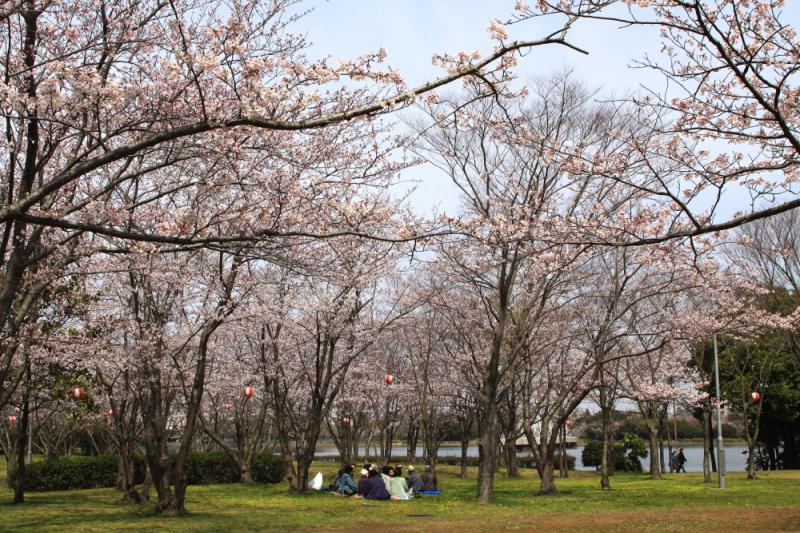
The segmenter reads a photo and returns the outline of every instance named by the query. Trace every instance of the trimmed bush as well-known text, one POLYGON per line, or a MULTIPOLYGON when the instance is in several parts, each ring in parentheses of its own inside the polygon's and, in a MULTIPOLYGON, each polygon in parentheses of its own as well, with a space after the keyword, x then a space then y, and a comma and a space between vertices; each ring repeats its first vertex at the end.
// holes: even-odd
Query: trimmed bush
POLYGON ((285 478, 285 466, 281 457, 277 455, 263 453, 255 456, 253 462, 251 469, 251 473, 254 481, 261 483, 279 483, 285 478))
MULTIPOLYGON (((642 467, 640 458, 647 458, 648 452, 644 441, 635 435, 625 434, 621 441, 616 441, 611 451, 611 458, 613 462, 612 471, 642 472, 642 467)), ((585 466, 591 466, 600 467, 602 460, 602 441, 595 440, 591 440, 586 443, 582 453, 582 464, 585 466)))
MULTIPOLYGON (((240 471, 235 462, 229 455, 223 452, 192 453, 187 459, 187 480, 190 485, 212 484, 219 483, 234 483, 240 481, 240 471)), ((279 456, 264 453, 255 455, 251 469, 251 474, 254 481, 262 483, 278 483, 285 477, 285 471, 283 461, 279 456)), ((174 466, 175 457, 171 457, 174 466)))
MULTIPOLYGON (((118 456, 112 455, 102 455, 90 457, 78 456, 63 457, 47 460, 26 465, 25 476, 26 491, 46 491, 111 487, 116 486, 118 460, 118 456)), ((140 484, 144 476, 144 463, 141 457, 134 459, 135 478, 140 484)), ((8 475, 9 484, 13 483, 15 474, 8 475)))
MULTIPOLYGON (((194 485, 224 483, 234 483, 240 480, 240 476, 239 469, 235 462, 225 452, 205 452, 191 454, 187 457, 186 466, 186 474, 188 485, 194 485)), ((169 458, 173 469, 175 464, 176 457, 174 455, 169 458)))
MULTIPOLYGON (((49 459, 26 466, 26 490, 34 492, 113 487, 116 486, 118 455, 102 455, 100 456, 74 456, 49 459)), ((240 478, 238 465, 224 452, 191 453, 187 459, 187 481, 191 485, 238 482, 240 478)), ((262 483, 278 483, 284 478, 284 466, 281 457, 265 453, 256 455, 253 462, 252 473, 254 481, 262 483)), ((143 483, 145 468, 143 457, 137 455, 134 459, 134 479, 137 484, 143 483)), ((12 472, 8 477, 9 484, 13 483, 14 476, 12 472)), ((171 461, 174 467, 175 456, 171 456, 171 461)))

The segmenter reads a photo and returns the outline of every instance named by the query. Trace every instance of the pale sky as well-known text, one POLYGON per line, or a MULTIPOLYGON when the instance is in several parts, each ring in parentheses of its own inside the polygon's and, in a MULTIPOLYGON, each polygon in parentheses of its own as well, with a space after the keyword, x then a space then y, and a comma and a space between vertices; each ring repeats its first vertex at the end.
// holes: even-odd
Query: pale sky
MULTIPOLYGON (((292 32, 306 32, 313 45, 309 53, 314 58, 330 56, 334 59, 350 59, 382 47, 389 53, 385 64, 399 71, 411 87, 443 74, 442 70, 430 64, 433 53, 479 50, 485 56, 495 45, 485 30, 492 18, 507 20, 513 12, 514 0, 306 0, 300 8, 313 10, 292 27, 292 32)), ((521 59, 516 71, 522 82, 536 76, 546 76, 560 69, 569 68, 591 88, 600 89, 600 96, 631 94, 643 85, 660 92, 665 89, 664 79, 648 70, 632 68, 633 62, 647 54, 654 57, 661 53, 657 27, 620 28, 614 25, 583 21, 575 26, 567 37, 570 42, 588 51, 588 56, 563 47, 549 46, 534 49, 521 59)), ((455 215, 458 205, 457 191, 445 176, 429 165, 409 169, 404 178, 419 181, 416 192, 411 196, 411 204, 419 214, 429 214, 435 206, 455 215)), ((541 38, 554 29, 559 19, 551 18, 524 22, 510 28, 510 40, 541 38)), ((795 0, 787 10, 787 20, 796 27, 800 26, 800 3, 795 0)))

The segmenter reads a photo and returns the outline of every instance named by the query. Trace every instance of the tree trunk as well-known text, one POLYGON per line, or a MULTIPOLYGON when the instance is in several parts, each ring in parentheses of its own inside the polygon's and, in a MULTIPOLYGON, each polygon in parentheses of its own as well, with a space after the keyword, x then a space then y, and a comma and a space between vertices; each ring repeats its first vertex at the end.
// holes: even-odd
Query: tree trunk
POLYGON ((25 473, 26 469, 25 460, 27 441, 27 436, 29 413, 29 403, 27 399, 27 391, 26 398, 24 402, 21 415, 21 419, 18 426, 16 450, 16 466, 17 466, 14 485, 14 504, 24 503, 25 499, 25 473))
POLYGON ((537 463, 537 468, 540 478, 540 494, 553 494, 557 492, 554 476, 554 461, 551 452, 543 455, 537 463))
POLYGON ((479 455, 478 481, 477 484, 477 498, 482 503, 488 503, 494 500, 493 487, 494 475, 497 462, 498 428, 499 423, 496 402, 489 401, 484 414, 485 418, 482 422, 480 428, 479 455))
POLYGON ((467 478, 468 474, 467 466, 468 458, 468 450, 469 440, 462 438, 461 443, 461 458, 460 465, 461 469, 460 472, 460 477, 463 479, 467 478))
POLYGON ((520 477, 516 448, 515 442, 511 441, 507 441, 505 446, 507 470, 507 477, 520 477))
POLYGON ((302 493, 308 491, 309 476, 309 472, 311 464, 311 460, 306 452, 304 452, 298 457, 294 488, 294 491, 302 493))
POLYGON ((601 467, 601 488, 604 490, 611 490, 609 477, 610 475, 610 467, 609 463, 612 450, 610 444, 611 435, 610 434, 610 423, 611 413, 607 406, 607 394, 605 386, 600 386, 600 397, 602 425, 602 444, 601 467))
POLYGON ((135 475, 133 459, 129 449, 128 442, 123 442, 119 448, 118 475, 118 483, 117 488, 123 492, 123 501, 131 501, 140 502, 142 498, 135 488, 135 475))
POLYGON ((407 462, 411 463, 415 460, 416 456, 416 451, 418 439, 419 429, 414 421, 410 421, 409 424, 407 434, 407 462))
POLYGON ((251 470, 251 461, 244 460, 239 464, 240 470, 240 483, 245 484, 250 484, 254 483, 251 470))
POLYGON ((756 459, 754 454, 755 450, 755 441, 752 439, 748 439, 747 442, 748 452, 747 475, 747 479, 753 480, 757 479, 756 470, 756 459))
POLYGON ((650 460, 650 465, 649 472, 651 480, 658 480, 662 479, 658 458, 656 454, 660 455, 659 436, 658 428, 652 426, 652 424, 648 424, 649 436, 650 460))
POLYGON ((569 477, 569 462, 567 458, 566 447, 566 426, 562 426, 559 432, 560 433, 559 454, 559 473, 560 477, 565 478, 569 477))
POLYGON ((298 473, 296 468, 294 459, 291 454, 286 450, 282 455, 284 465, 286 474, 286 478, 289 483, 289 492, 293 492, 297 491, 297 483, 298 473))

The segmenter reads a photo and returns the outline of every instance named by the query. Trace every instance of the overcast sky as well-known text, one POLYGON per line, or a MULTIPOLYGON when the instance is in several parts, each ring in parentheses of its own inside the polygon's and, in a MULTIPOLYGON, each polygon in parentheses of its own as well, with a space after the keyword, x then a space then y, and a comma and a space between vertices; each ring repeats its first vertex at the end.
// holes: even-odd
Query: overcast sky
MULTIPOLYGON (((409 85, 413 86, 443 74, 442 70, 430 64, 433 53, 479 50, 484 55, 492 50, 494 44, 486 30, 491 18, 506 20, 512 15, 515 0, 307 0, 301 7, 313 10, 293 27, 293 31, 306 33, 313 44, 310 54, 314 57, 330 56, 335 59, 348 59, 384 47, 389 53, 385 64, 400 71, 409 85)), ((585 21, 574 26, 569 35, 570 42, 588 51, 588 56, 562 47, 550 46, 534 49, 520 60, 517 71, 521 80, 548 75, 559 69, 569 68, 591 88, 599 89, 603 96, 635 93, 643 85, 658 91, 665 88, 665 81, 651 71, 633 68, 634 61, 644 55, 657 56, 661 47, 655 27, 620 28, 611 24, 590 23, 585 21)), ((457 193, 446 177, 427 164, 410 170, 406 177, 420 182, 410 201, 419 214, 429 214, 435 206, 455 215, 458 203, 457 193)), ((560 20, 554 18, 529 21, 510 28, 510 39, 535 39, 545 36, 560 20)), ((786 20, 798 28, 800 19, 800 2, 793 0, 786 20)))

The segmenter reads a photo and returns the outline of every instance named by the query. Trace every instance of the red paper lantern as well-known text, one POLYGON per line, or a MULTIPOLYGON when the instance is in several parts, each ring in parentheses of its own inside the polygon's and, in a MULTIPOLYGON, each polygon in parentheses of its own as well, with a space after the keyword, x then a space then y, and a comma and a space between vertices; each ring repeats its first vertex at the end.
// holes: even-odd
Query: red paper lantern
POLYGON ((387 385, 391 385, 394 379, 392 375, 387 373, 385 376, 384 380, 387 385))
POLYGON ((750 394, 751 399, 755 402, 758 402, 760 398, 760 393, 756 391, 755 391, 750 394))
POLYGON ((85 395, 85 390, 81 387, 74 387, 70 392, 71 397, 75 400, 79 400, 83 399, 85 395))
POLYGON ((252 386, 245 386, 243 392, 244 396, 251 399, 254 393, 254 390, 252 386))
POLYGON ((343 419, 343 423, 345 424, 349 424, 350 422, 350 421, 349 417, 346 417, 346 415, 343 419))
POLYGON ((7 418, 7 420, 9 425, 13 425, 16 423, 17 419, 17 417, 13 415, 9 415, 7 418))
POLYGON ((110 417, 113 416, 114 413, 112 408, 110 408, 106 410, 106 415, 110 417))
MULTIPOLYGON (((228 402, 224 404, 224 408, 228 410, 232 409, 232 403, 228 402)), ((251 397, 252 395, 252 391, 250 395, 251 397)), ((246 395, 247 395, 246 391, 245 394, 246 395)))

